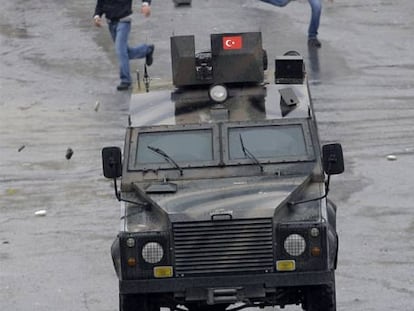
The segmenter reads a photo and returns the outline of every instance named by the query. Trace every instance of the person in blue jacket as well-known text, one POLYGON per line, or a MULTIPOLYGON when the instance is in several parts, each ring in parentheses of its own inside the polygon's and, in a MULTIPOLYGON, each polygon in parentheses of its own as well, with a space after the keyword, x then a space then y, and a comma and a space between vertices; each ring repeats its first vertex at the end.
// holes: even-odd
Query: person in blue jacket
MULTIPOLYGON (((103 23, 102 18, 104 14, 107 22, 110 34, 114 42, 119 65, 120 83, 117 87, 117 90, 121 91, 128 90, 130 87, 132 82, 130 72, 130 68, 129 59, 146 58, 146 63, 149 67, 153 61, 154 44, 141 44, 131 48, 128 44, 128 40, 131 27, 132 3, 133 0, 97 0, 94 16, 94 24, 98 27, 102 27, 103 23)), ((151 0, 143 0, 140 11, 143 16, 149 17, 151 13, 151 0)))
MULTIPOLYGON (((322 8, 322 0, 308 0, 311 7, 311 17, 310 24, 308 30, 308 45, 312 47, 317 47, 317 48, 321 47, 321 43, 317 38, 320 21, 321 12, 322 8)), ((282 7, 286 6, 289 2, 294 0, 259 0, 276 6, 282 7)))

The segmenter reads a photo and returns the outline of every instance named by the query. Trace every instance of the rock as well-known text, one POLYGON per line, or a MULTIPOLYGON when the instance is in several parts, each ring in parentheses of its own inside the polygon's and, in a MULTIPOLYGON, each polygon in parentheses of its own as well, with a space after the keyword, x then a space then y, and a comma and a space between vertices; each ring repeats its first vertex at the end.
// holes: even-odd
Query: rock
POLYGON ((74 152, 71 148, 68 148, 66 152, 66 155, 65 156, 67 160, 70 160, 74 152))
POLYGON ((386 156, 387 160, 392 161, 398 160, 397 159, 397 157, 395 155, 391 154, 386 156))
POLYGON ((96 101, 94 109, 96 113, 99 109, 100 103, 99 101, 98 101, 96 101))
POLYGON ((35 212, 35 216, 46 216, 47 212, 46 210, 40 210, 35 212))

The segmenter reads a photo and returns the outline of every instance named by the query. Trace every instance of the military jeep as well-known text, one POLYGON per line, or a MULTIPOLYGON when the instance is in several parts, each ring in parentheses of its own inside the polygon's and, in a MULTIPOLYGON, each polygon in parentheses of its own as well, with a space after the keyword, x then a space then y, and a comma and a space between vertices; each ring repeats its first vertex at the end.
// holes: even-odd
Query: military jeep
POLYGON ((238 310, 248 307, 282 306, 296 304, 309 311, 336 311, 334 274, 338 253, 338 238, 336 230, 336 206, 327 198, 330 175, 343 173, 344 167, 341 145, 336 143, 321 146, 303 59, 297 52, 289 52, 275 59, 275 70, 270 83, 266 81, 267 58, 260 32, 211 34, 211 50, 195 53, 195 36, 175 36, 171 38, 172 73, 173 89, 132 95, 130 113, 122 155, 119 147, 107 147, 102 150, 104 176, 114 180, 116 198, 121 202, 121 228, 111 248, 115 270, 119 280, 119 303, 121 311, 154 311, 164 307, 173 310, 238 310), (116 182, 121 177, 120 188, 116 182))

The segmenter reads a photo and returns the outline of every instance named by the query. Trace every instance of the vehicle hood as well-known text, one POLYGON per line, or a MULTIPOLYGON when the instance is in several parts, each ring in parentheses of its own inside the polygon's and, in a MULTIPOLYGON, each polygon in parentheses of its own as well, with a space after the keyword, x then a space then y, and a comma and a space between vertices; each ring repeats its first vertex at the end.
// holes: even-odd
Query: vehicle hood
POLYGON ((274 216, 276 208, 289 200, 298 193, 308 186, 311 179, 310 175, 303 175, 305 176, 267 178, 263 177, 247 178, 228 178, 224 179, 188 181, 178 185, 176 193, 162 194, 152 194, 148 196, 152 203, 167 213, 171 222, 192 221, 201 221, 227 219, 266 218, 270 218, 274 216))

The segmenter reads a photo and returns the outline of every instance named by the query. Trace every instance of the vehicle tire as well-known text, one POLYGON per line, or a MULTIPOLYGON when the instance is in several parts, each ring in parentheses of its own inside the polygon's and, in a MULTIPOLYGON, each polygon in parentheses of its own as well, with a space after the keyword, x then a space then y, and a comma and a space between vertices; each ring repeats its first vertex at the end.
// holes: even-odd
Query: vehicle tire
POLYGON ((147 296, 145 295, 119 294, 119 311, 159 311, 160 309, 159 307, 154 305, 150 304, 147 296))
POLYGON ((207 305, 201 305, 201 306, 197 304, 189 304, 185 306, 190 310, 188 311, 225 311, 225 310, 229 305, 230 304, 225 304, 207 305))
POLYGON ((267 52, 264 48, 263 51, 263 69, 265 72, 268 68, 268 59, 267 52))
POLYGON ((335 284, 331 285, 327 285, 313 286, 307 288, 305 292, 305 300, 302 306, 304 310, 309 311, 336 311, 336 301, 335 284))

